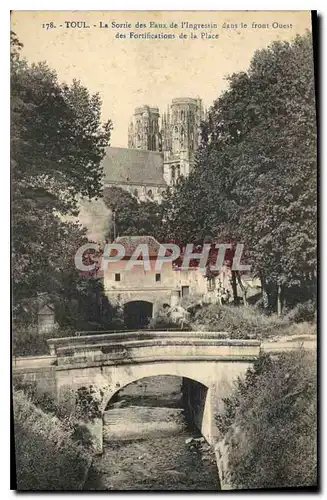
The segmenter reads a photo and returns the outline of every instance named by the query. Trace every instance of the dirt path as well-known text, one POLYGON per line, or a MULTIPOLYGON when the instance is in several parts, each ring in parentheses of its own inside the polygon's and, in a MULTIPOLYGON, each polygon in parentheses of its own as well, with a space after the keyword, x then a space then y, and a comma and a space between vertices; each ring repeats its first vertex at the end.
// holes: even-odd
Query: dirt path
MULTIPOLYGON (((101 472, 101 485, 91 473, 85 486, 85 490, 192 490, 219 490, 217 470, 214 455, 211 450, 201 451, 198 446, 184 442, 193 434, 189 433, 184 433, 167 437, 139 440, 114 442, 107 445, 103 455, 97 459, 96 465, 101 472)), ((202 448, 210 448, 204 444, 202 448)))

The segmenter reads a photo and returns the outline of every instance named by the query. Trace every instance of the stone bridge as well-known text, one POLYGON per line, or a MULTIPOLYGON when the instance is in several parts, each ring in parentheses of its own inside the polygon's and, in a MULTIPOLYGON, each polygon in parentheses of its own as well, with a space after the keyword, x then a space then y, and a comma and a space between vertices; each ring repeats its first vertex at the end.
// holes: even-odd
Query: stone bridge
MULTIPOLYGON (((109 333, 53 339, 49 340, 50 356, 14 359, 13 364, 14 375, 23 374, 25 379, 35 380, 41 389, 52 393, 59 401, 68 390, 92 386, 101 393, 101 410, 104 411, 113 395, 125 386, 142 378, 159 375, 173 375, 182 377, 186 383, 187 391, 185 404, 188 408, 195 424, 210 444, 215 440, 214 416, 223 408, 223 398, 229 395, 238 377, 243 377, 247 369, 259 355, 262 348, 261 342, 257 340, 231 340, 225 332, 206 332, 184 331, 164 332, 143 330, 134 332, 109 333)), ((102 452, 102 433, 103 419, 98 419, 93 426, 92 431, 97 438, 97 451, 102 452)))

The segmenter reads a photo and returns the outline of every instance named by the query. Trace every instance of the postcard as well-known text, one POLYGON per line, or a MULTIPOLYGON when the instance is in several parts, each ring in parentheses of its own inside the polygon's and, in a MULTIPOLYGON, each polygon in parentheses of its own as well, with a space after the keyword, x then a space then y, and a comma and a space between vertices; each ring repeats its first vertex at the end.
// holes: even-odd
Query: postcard
POLYGON ((311 11, 19 11, 11 13, 11 143, 12 309, 12 488, 21 491, 195 491, 295 489, 317 489, 317 118, 317 15, 311 11))

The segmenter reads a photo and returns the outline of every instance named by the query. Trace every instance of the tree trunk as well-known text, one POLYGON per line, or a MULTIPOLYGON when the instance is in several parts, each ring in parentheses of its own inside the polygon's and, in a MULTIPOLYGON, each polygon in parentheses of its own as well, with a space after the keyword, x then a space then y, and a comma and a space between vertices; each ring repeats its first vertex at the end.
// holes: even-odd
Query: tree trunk
POLYGON ((263 275, 260 276, 262 291, 262 296, 263 306, 264 310, 267 310, 269 307, 269 296, 265 279, 263 275))
POLYGON ((281 285, 278 285, 277 290, 277 315, 280 316, 281 316, 282 312, 283 304, 282 296, 282 292, 283 290, 281 285))
POLYGON ((231 282, 233 294, 234 305, 238 305, 238 299, 237 288, 236 275, 236 271, 232 271, 231 280, 231 282))
POLYGON ((247 291, 242 281, 240 273, 237 270, 236 273, 237 281, 241 289, 242 293, 243 302, 244 306, 247 306, 248 304, 246 295, 247 291))

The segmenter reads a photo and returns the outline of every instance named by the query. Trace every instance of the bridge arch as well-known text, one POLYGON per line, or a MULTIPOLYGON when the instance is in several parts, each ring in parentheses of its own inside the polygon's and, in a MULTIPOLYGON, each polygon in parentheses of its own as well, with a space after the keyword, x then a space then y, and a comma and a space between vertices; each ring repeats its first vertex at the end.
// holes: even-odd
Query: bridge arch
MULTIPOLYGON (((207 388, 205 404, 203 409, 201 433, 210 442, 214 440, 215 427, 213 423, 214 416, 223 409, 224 398, 228 396, 238 378, 244 376, 247 369, 258 356, 260 352, 260 341, 250 340, 228 339, 226 332, 164 331, 137 330, 133 332, 119 332, 49 339, 51 370, 58 403, 68 390, 76 390, 81 387, 93 386, 100 397, 100 412, 103 413, 113 395, 119 390, 130 383, 149 376, 170 375, 182 377, 201 384, 207 388)), ((90 431, 94 437, 94 447, 100 454, 102 450, 102 438, 103 420, 100 415, 91 425, 90 431)))
MULTIPOLYGON (((106 419, 110 415, 109 420, 117 411, 120 412, 127 409, 120 409, 120 405, 116 406, 111 406, 111 402, 116 402, 115 397, 121 391, 125 388, 136 382, 145 381, 152 379, 152 385, 157 377, 175 377, 180 379, 180 388, 176 395, 180 405, 178 408, 183 408, 186 421, 192 428, 196 428, 208 441, 211 440, 213 416, 211 400, 212 394, 208 382, 197 380, 200 378, 194 374, 187 373, 187 377, 182 375, 181 371, 165 370, 161 370, 154 375, 152 369, 147 375, 142 377, 136 376, 125 379, 124 383, 105 393, 102 402, 102 421, 105 426, 106 419)), ((167 386, 161 391, 160 386, 152 386, 156 390, 150 392, 150 399, 149 403, 144 405, 149 407, 162 405, 153 404, 153 398, 165 401, 165 395, 169 394, 170 399, 172 394, 167 386)), ((132 390, 132 397, 136 398, 141 397, 141 399, 144 394, 141 387, 132 390)), ((124 430, 119 423, 114 432, 128 432, 127 428, 124 430)), ((126 395, 124 393, 121 398, 125 399, 126 395)), ((177 390, 176 384, 172 389, 177 390)), ((162 406, 167 408, 167 403, 162 406)), ((144 406, 141 402, 139 406, 144 406)))
POLYGON ((149 368, 147 364, 132 365, 120 376, 120 380, 112 387, 104 392, 101 405, 101 411, 104 412, 113 397, 121 390, 133 383, 149 377, 164 376, 175 376, 192 381, 203 386, 209 391, 210 387, 207 377, 196 374, 186 366, 182 369, 180 364, 172 363, 154 363, 149 368))

